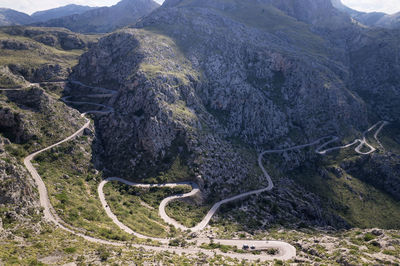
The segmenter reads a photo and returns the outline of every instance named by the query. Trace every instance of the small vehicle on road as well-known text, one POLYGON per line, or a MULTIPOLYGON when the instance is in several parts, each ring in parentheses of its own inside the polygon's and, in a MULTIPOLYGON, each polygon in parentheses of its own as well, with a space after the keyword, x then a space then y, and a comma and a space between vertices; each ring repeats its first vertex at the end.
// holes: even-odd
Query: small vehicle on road
POLYGON ((250 247, 246 244, 244 244, 242 248, 244 249, 242 250, 248 250, 249 248, 250 247))
POLYGON ((250 249, 254 250, 256 248, 253 244, 250 248, 250 249))

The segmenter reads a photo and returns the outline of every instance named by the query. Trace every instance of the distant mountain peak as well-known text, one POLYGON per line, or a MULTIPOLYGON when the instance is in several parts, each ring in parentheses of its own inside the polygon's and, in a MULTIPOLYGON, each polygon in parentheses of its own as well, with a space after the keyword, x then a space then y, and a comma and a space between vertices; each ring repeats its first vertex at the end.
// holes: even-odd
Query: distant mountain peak
POLYGON ((87 33, 103 33, 112 31, 130 25, 135 24, 139 18, 147 15, 160 6, 159 4, 152 0, 123 0, 113 6, 97 8, 78 14, 71 15, 55 19, 52 19, 42 23, 38 23, 37 26, 58 27, 63 27, 76 32, 87 33))
POLYGON ((83 6, 74 4, 71 4, 64 6, 47 10, 35 12, 31 16, 35 22, 42 22, 66 16, 78 14, 81 14, 87 11, 94 9, 96 9, 96 7, 83 6))
POLYGON ((7 8, 0 8, 0 26, 18 25, 22 25, 31 23, 32 21, 31 17, 25 13, 19 12, 15 10, 7 8))
POLYGON ((393 28, 400 28, 400 12, 396 14, 391 15, 381 12, 363 12, 355 10, 343 4, 341 0, 331 0, 333 6, 337 9, 351 16, 355 20, 364 25, 372 27, 393 28))

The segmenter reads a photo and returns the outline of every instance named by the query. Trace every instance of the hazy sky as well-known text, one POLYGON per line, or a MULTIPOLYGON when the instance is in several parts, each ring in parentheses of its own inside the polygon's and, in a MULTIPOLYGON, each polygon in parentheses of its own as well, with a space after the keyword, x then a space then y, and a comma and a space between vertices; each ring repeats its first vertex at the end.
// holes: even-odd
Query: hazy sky
MULTIPOLYGON (((30 14, 34 12, 63 6, 70 4, 74 4, 90 6, 110 6, 116 4, 121 0, 0 0, 0 7, 10 8, 13 9, 30 14)), ((157 2, 161 3, 165 0, 154 0, 157 2)))
POLYGON ((342 0, 342 3, 354 9, 362 11, 370 12, 375 11, 384 12, 390 14, 392 14, 400 11, 400 0, 342 0))
MULTIPOLYGON (((44 10, 61 6, 69 4, 76 4, 94 6, 110 6, 115 4, 121 0, 0 0, 0 7, 12 8, 13 9, 30 14, 36 11, 44 10)), ((400 0, 342 0, 343 3, 352 8, 362 11, 369 11, 367 12, 376 11, 385 12, 390 14, 395 13, 400 11, 400 0)), ((157 2, 161 3, 165 0, 156 0, 157 2)))

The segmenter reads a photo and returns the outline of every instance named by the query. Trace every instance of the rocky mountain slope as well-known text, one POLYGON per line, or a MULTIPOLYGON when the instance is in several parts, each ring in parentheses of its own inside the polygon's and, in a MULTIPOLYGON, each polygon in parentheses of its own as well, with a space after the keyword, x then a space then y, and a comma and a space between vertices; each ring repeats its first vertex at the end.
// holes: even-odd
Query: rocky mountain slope
MULTIPOLYGON (((115 176, 145 183, 161 183, 193 180, 199 184, 202 193, 187 201, 172 202, 168 207, 177 218, 193 223, 203 217, 213 203, 237 194, 266 187, 269 182, 258 164, 258 155, 264 150, 281 149, 312 142, 325 136, 337 136, 342 139, 325 148, 347 144, 362 136, 377 150, 370 154, 355 153, 354 147, 332 151, 324 156, 316 153, 314 147, 264 155, 260 160, 271 176, 274 186, 273 190, 223 205, 201 236, 206 238, 283 240, 295 246, 298 256, 292 262, 348 265, 398 263, 400 247, 399 157, 400 151, 399 30, 364 27, 336 9, 329 0, 247 0, 166 0, 164 5, 143 18, 134 26, 106 35, 97 42, 97 36, 78 34, 60 28, 18 27, 3 27, 0 33, 0 263, 39 264, 91 263, 104 264, 144 264, 144 251, 130 248, 131 243, 158 244, 148 240, 133 238, 121 231, 105 213, 96 193, 102 178, 115 176), (107 107, 107 111, 89 117, 95 122, 78 137, 40 155, 33 162, 47 188, 49 200, 65 226, 99 239, 125 241, 127 248, 114 248, 92 244, 43 222, 34 184, 20 161, 30 152, 47 146, 75 132, 84 122, 79 113, 59 101, 61 91, 80 112, 107 107), (377 137, 363 131, 381 119, 390 122, 377 137)), ((171 239, 168 245, 186 245, 187 232, 178 232, 159 221, 157 206, 167 192, 151 188, 143 191, 109 184, 107 196, 121 221, 130 221, 129 227, 154 234, 157 227, 166 236, 179 235, 184 239, 171 239)), ((199 255, 191 258, 204 264, 218 262, 199 255)), ((151 263, 165 261, 166 251, 163 256, 151 257, 151 263)), ((210 242, 209 249, 232 249, 210 242)), ((179 264, 181 258, 174 254, 168 263, 179 264)), ((89 29, 105 30, 104 25, 97 24, 89 29)), ((239 260, 227 260, 223 263, 239 264, 239 260)))
POLYGON ((111 7, 103 7, 88 11, 83 13, 55 19, 45 22, 36 24, 39 26, 54 27, 63 27, 71 30, 75 32, 88 33, 103 33, 112 31, 125 26, 133 24, 140 18, 149 14, 149 13, 160 6, 152 0, 124 0, 111 7))
POLYGON ((37 12, 36 12, 31 15, 32 20, 35 22, 42 22, 67 16, 76 15, 78 15, 90 10, 96 9, 96 7, 83 6, 72 4, 61 7, 37 12))
POLYGON ((0 26, 20 25, 23 25, 28 24, 33 22, 32 18, 28 15, 24 13, 20 12, 10 9, 4 8, 0 8, 0 26))
MULTIPOLYGON (((396 120, 398 96, 382 105, 389 92, 397 96, 398 90, 389 83, 398 84, 393 73, 398 73, 396 58, 389 58, 399 37, 397 32, 377 31, 388 38, 376 38, 377 32, 359 27, 351 22, 350 18, 336 10, 328 0, 307 2, 293 1, 197 1, 167 0, 163 6, 139 22, 136 29, 124 29, 104 38, 80 59, 79 65, 74 69, 73 78, 94 85, 116 90, 118 94, 109 102, 117 111, 99 120, 97 124, 99 155, 101 164, 109 175, 128 178, 145 179, 167 169, 179 156, 183 156, 203 187, 206 200, 210 202, 264 184, 254 165, 256 151, 263 147, 287 147, 308 142, 330 134, 347 138, 358 134, 367 128, 369 120, 378 118, 396 120), (382 63, 391 71, 372 75, 370 71, 377 68, 382 63), (375 53, 371 56, 372 47, 379 42, 385 43, 379 54, 375 53), (375 96, 364 95, 365 90, 375 96)), ((325 204, 319 203, 318 196, 310 193, 309 198, 295 198, 295 202, 314 203, 300 208, 304 212, 317 215, 303 216, 301 220, 306 223, 322 225, 344 226, 353 223, 323 210, 335 210, 334 202, 325 204)), ((292 201, 281 195, 288 193, 306 195, 302 189, 283 179, 270 200, 277 203, 281 209, 292 201)), ((312 152, 286 153, 282 167, 289 170, 316 159, 312 152)), ((298 213, 295 208, 285 212, 286 220, 297 221, 298 213)), ((85 87, 76 87, 71 93, 84 94, 85 87)), ((278 220, 276 215, 270 222, 278 220)))

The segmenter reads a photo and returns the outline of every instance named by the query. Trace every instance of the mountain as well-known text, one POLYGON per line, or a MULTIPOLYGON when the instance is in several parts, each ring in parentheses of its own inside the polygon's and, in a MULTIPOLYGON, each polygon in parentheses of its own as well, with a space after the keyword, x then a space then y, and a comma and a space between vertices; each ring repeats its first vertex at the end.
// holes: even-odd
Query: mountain
POLYGON ((348 14, 357 21, 367 26, 377 27, 390 28, 400 28, 400 12, 395 14, 391 15, 381 12, 369 12, 371 13, 357 11, 350 8, 346 6, 339 0, 331 0, 334 7, 348 14))
POLYGON ((31 15, 32 20, 35 22, 42 22, 67 16, 72 15, 80 14, 90 10, 96 9, 96 7, 83 6, 71 4, 61 7, 47 10, 36 12, 31 15))
MULTIPOLYGON (((118 97, 109 103, 116 111, 100 119, 96 129, 102 152, 97 154, 100 165, 112 176, 119 176, 136 180, 167 171, 181 156, 190 169, 196 169, 194 175, 202 178, 204 197, 210 202, 262 186, 264 181, 254 174, 255 154, 264 147, 278 148, 294 146, 332 135, 350 139, 361 134, 374 119, 386 119, 398 124, 400 96, 398 88, 400 72, 397 59, 392 56, 400 37, 398 32, 371 31, 351 22, 350 18, 335 9, 329 1, 290 1, 252 0, 244 2, 239 0, 222 1, 208 0, 167 0, 164 5, 140 21, 136 27, 122 30, 103 38, 91 49, 81 57, 80 62, 73 72, 72 78, 92 85, 118 90, 118 97), (188 153, 179 153, 179 147, 188 153)), ((268 223, 283 219, 312 226, 320 225, 344 228, 357 225, 367 227, 374 223, 379 227, 400 226, 394 219, 378 222, 365 217, 366 213, 350 201, 344 201, 316 187, 314 183, 327 182, 334 192, 353 194, 344 183, 321 179, 321 172, 333 173, 342 162, 334 157, 327 161, 317 158, 314 152, 287 153, 272 171, 283 178, 277 179, 276 190, 269 197, 279 208, 285 208, 285 212, 269 218, 268 223), (278 195, 287 191, 297 195, 308 194, 311 198, 295 197, 294 202, 308 213, 315 209, 317 214, 306 216, 300 214, 280 200, 278 195), (298 185, 280 185, 285 176, 292 176, 298 185), (360 213, 356 217, 350 213, 360 213)), ((377 209, 384 209, 380 202, 366 199, 365 204, 377 209)), ((85 87, 75 86, 71 95, 80 95, 85 92, 85 87)), ((378 194, 381 199, 391 197, 389 191, 378 194)), ((390 182, 398 184, 398 180, 385 173, 390 182)), ((364 186, 379 186, 369 179, 364 186)), ((260 214, 259 219, 268 216, 269 212, 260 214)), ((400 210, 398 205, 390 203, 393 208, 400 210)))
POLYGON ((101 33, 110 32, 122 27, 135 23, 140 18, 147 15, 160 5, 152 0, 124 0, 111 7, 103 7, 91 10, 83 13, 50 20, 46 22, 35 24, 39 26, 52 27, 63 27, 71 30, 75 32, 88 33, 101 33))
POLYGON ((214 264, 250 265, 281 264, 365 265, 398 264, 400 247, 400 30, 364 26, 326 0, 166 0, 164 4, 133 24, 103 36, 96 43, 96 35, 77 34, 65 29, 15 26, 0 28, 0 243, 0 264, 36 265, 45 264, 153 265, 214 264), (193 232, 169 223, 172 219, 187 227, 196 226, 204 217, 208 217, 221 205, 203 230, 193 232), (26 154, 45 148, 28 164, 26 154), (253 245, 267 245, 272 248, 260 250, 253 245), (22 162, 32 174, 34 182, 22 162))
POLYGON ((32 23, 32 19, 29 15, 11 9, 1 8, 0 9, 0 26, 17 25, 22 25, 32 23))
POLYGON ((376 26, 387 28, 398 29, 400 28, 400 12, 397 13, 392 15, 386 15, 380 19, 376 22, 376 26))

